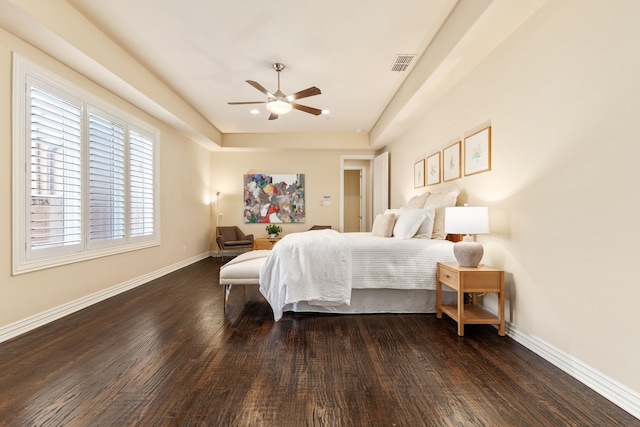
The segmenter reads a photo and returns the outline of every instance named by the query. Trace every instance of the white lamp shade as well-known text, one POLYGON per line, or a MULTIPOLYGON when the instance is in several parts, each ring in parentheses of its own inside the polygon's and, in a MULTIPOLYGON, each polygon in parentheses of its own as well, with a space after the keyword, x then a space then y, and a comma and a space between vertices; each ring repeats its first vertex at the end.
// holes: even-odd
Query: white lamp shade
POLYGON ((445 232, 448 234, 489 234, 488 207, 465 207, 449 207, 445 208, 445 232))
POLYGON ((281 99, 275 99, 267 102, 266 107, 268 111, 274 114, 280 115, 288 113, 292 110, 292 105, 288 101, 281 99))

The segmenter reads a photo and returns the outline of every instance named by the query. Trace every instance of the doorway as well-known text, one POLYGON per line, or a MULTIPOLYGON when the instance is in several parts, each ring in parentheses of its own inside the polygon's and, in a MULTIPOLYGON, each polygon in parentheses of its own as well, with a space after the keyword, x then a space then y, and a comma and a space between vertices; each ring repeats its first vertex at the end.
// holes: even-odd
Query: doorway
POLYGON ((360 232, 365 230, 364 225, 364 210, 363 203, 364 199, 363 190, 364 185, 363 180, 363 176, 364 172, 362 168, 344 169, 344 198, 343 202, 344 210, 343 218, 344 224, 343 232, 360 232))
MULTIPOLYGON (((358 187, 360 202, 359 208, 350 208, 349 217, 348 222, 359 221, 358 226, 349 225, 349 230, 354 229, 357 231, 369 231, 372 223, 371 219, 372 183, 372 163, 375 155, 340 155, 340 232, 346 231, 345 226, 345 178, 351 179, 350 188, 354 189, 352 193, 355 191, 355 182, 358 182, 358 187), (355 171, 351 177, 346 176, 346 171, 355 171)), ((356 205, 352 200, 352 206, 356 205)))

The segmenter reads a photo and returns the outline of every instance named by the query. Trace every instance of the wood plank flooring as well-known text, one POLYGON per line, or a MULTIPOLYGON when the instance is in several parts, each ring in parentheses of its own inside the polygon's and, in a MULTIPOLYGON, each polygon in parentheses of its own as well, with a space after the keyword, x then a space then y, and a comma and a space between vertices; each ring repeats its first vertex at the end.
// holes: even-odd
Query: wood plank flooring
POLYGON ((255 291, 244 295, 242 288, 233 288, 226 314, 223 309, 223 289, 218 284, 219 260, 210 258, 52 323, 0 345, 0 426, 467 426, 640 426, 640 421, 510 339, 498 336, 493 326, 467 326, 465 337, 457 337, 455 324, 449 319, 436 319, 435 315, 320 315, 286 314, 281 321, 274 324, 270 308, 255 291))

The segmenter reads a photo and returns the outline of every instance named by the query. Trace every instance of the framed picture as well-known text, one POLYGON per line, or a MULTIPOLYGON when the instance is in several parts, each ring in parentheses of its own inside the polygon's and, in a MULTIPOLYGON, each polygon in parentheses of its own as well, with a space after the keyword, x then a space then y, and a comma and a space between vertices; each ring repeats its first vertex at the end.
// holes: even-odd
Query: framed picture
POLYGON ((305 223, 305 174, 293 174, 244 174, 244 224, 261 223, 265 224, 276 223, 305 223))
POLYGON ((465 146, 464 150, 465 154, 464 159, 464 163, 465 175, 470 175, 491 170, 491 128, 490 126, 482 130, 465 138, 465 146))
POLYGON ((437 184, 441 182, 440 167, 440 152, 438 152, 433 154, 426 159, 427 163, 426 165, 426 169, 427 185, 437 184))
POLYGON ((414 164, 414 188, 424 187, 425 183, 425 177, 424 173, 425 169, 425 160, 423 159, 414 164))
POLYGON ((443 181, 445 182, 457 179, 461 177, 461 141, 458 141, 443 150, 443 162, 442 166, 443 172, 443 181))

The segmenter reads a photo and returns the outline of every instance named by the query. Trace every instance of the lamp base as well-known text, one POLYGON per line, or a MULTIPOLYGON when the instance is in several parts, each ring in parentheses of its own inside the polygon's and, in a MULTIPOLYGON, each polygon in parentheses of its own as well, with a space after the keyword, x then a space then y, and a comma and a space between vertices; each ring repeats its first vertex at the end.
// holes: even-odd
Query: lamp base
POLYGON ((458 263, 461 267, 476 268, 481 260, 484 252, 482 245, 472 240, 472 236, 464 236, 463 240, 454 244, 453 252, 458 263))

